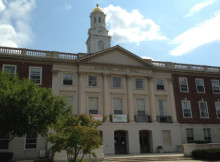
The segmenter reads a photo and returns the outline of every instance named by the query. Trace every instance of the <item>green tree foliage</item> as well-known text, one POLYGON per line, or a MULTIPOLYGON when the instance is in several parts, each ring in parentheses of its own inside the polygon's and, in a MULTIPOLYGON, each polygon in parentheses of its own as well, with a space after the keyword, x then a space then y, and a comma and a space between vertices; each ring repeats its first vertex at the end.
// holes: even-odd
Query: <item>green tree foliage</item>
POLYGON ((0 73, 0 136, 9 136, 9 140, 11 140, 16 136, 22 136, 28 133, 35 133, 43 135, 47 134, 48 126, 56 122, 56 119, 60 116, 65 114, 68 110, 64 108, 66 104, 63 98, 59 96, 53 95, 50 89, 42 88, 30 81, 26 79, 19 79, 17 76, 4 73, 0 73))
POLYGON ((68 158, 72 160, 72 162, 76 162, 76 160, 80 152, 82 153, 82 158, 81 156, 80 161, 85 157, 83 156, 87 154, 91 154, 95 157, 95 153, 92 151, 97 148, 102 144, 102 140, 100 136, 100 131, 96 128, 101 125, 103 123, 92 118, 92 116, 88 116, 84 114, 82 114, 78 116, 74 115, 70 115, 67 117, 59 119, 55 125, 53 125, 53 128, 54 132, 50 134, 49 139, 50 142, 54 144, 52 148, 53 152, 64 150, 68 151, 67 152, 68 158))

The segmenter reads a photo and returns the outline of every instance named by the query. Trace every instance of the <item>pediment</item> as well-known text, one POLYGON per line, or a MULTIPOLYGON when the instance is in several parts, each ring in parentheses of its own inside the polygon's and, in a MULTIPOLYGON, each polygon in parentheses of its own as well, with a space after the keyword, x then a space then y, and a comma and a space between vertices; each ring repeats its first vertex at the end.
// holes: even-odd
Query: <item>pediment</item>
POLYGON ((103 64, 120 65, 128 66, 141 67, 152 67, 148 63, 138 56, 126 50, 119 46, 116 46, 111 48, 97 53, 91 54, 79 60, 82 62, 95 63, 103 64))

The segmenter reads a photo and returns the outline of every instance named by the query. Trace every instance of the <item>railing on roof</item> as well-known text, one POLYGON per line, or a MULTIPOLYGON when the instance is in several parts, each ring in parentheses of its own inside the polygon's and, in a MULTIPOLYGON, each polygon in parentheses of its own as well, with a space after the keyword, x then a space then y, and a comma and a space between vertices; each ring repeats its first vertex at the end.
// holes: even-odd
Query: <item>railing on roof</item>
POLYGON ((51 51, 47 51, 35 50, 19 48, 0 47, 0 54, 17 55, 25 56, 47 58, 59 59, 72 60, 76 60, 78 58, 78 54, 67 53, 51 51))
POLYGON ((150 63, 156 67, 171 69, 183 71, 190 71, 205 72, 209 72, 220 73, 220 67, 206 66, 199 65, 183 64, 175 63, 167 62, 153 61, 150 63))

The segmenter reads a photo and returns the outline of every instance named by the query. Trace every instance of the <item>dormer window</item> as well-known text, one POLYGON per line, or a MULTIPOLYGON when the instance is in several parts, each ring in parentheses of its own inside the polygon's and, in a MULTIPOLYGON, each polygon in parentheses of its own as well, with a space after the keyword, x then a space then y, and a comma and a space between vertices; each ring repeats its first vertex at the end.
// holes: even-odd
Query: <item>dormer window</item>
POLYGON ((98 17, 98 22, 101 23, 101 17, 98 17))

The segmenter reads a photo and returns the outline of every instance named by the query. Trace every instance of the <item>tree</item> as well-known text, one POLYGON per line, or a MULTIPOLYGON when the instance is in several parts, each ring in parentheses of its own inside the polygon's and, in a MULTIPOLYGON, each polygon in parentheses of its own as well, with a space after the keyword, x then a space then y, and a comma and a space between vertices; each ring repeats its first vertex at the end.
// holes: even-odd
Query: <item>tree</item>
POLYGON ((84 114, 82 114, 78 116, 74 115, 68 115, 70 116, 64 118, 60 118, 57 122, 53 127, 54 132, 49 135, 49 141, 54 144, 52 148, 53 152, 58 152, 62 150, 66 150, 69 157, 69 160, 72 160, 72 162, 76 162, 78 156, 81 150, 82 156, 80 160, 80 162, 81 162, 84 157, 84 155, 88 154, 92 154, 95 158, 96 154, 92 151, 97 148, 102 144, 102 140, 100 136, 100 131, 96 128, 101 125, 103 123, 92 118, 92 116, 88 116, 84 114))
POLYGON ((27 79, 20 79, 15 75, 11 75, 4 73, 0 73, 0 136, 8 136, 10 141, 17 136, 22 136, 26 134, 31 133, 37 134, 46 135, 48 130, 48 126, 55 122, 58 117, 67 113, 70 109, 65 108, 65 101, 62 97, 58 96, 52 94, 51 89, 42 88, 34 83, 27 79))

